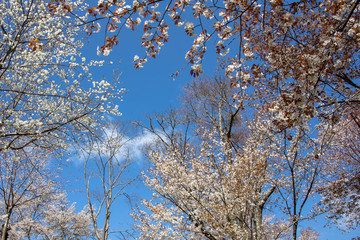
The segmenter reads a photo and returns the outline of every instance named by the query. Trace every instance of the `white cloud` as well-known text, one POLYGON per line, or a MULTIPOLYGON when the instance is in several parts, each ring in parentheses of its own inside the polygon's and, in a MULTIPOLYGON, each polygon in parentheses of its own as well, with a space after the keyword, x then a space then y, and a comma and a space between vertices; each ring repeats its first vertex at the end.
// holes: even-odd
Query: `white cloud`
POLYGON ((91 148, 91 154, 90 158, 96 159, 95 158, 99 157, 99 153, 103 157, 108 157, 112 155, 119 161, 122 161, 126 159, 130 159, 132 161, 140 161, 143 157, 144 148, 156 142, 156 135, 148 131, 145 131, 139 135, 134 137, 130 137, 118 131, 116 127, 109 127, 104 129, 103 130, 103 135, 101 136, 104 142, 97 141, 92 147, 88 146, 82 146, 83 149, 79 149, 79 147, 72 147, 71 150, 70 159, 77 164, 83 163, 88 156, 91 148))
MULTIPOLYGON (((121 127, 114 125, 110 125, 102 130, 103 132, 101 137, 103 140, 103 142, 97 141, 92 147, 84 145, 80 147, 78 145, 70 147, 69 152, 69 160, 75 163, 76 165, 84 163, 85 159, 89 157, 88 153, 89 153, 91 148, 91 154, 90 158, 94 160, 99 157, 99 152, 102 157, 108 157, 111 155, 110 152, 112 150, 115 152, 112 152, 115 159, 119 161, 123 161, 129 159, 132 161, 141 162, 144 156, 144 148, 152 144, 155 144, 157 137, 155 134, 148 131, 144 131, 138 135, 131 137, 121 131, 121 127)), ((90 143, 89 139, 86 144, 90 143)))
POLYGON ((136 137, 132 138, 126 137, 128 136, 123 136, 123 147, 122 145, 121 150, 118 155, 117 153, 117 159, 119 160, 123 160, 128 154, 128 157, 132 160, 136 161, 140 160, 143 156, 143 151, 144 147, 145 147, 154 143, 155 143, 156 139, 156 135, 150 132, 147 131, 136 137))

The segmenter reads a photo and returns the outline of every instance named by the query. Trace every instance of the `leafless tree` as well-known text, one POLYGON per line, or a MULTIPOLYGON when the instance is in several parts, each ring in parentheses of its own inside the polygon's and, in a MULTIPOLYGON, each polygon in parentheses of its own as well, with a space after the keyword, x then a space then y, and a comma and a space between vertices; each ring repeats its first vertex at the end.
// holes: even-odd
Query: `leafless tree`
POLYGON ((98 132, 97 137, 91 136, 83 148, 83 155, 85 159, 84 170, 84 177, 88 204, 92 222, 97 240, 107 240, 112 233, 119 233, 123 236, 124 234, 122 230, 116 230, 110 227, 111 212, 120 197, 130 198, 125 189, 138 178, 136 176, 132 177, 127 175, 129 167, 134 163, 130 156, 129 150, 126 145, 132 140, 127 134, 131 133, 126 128, 123 123, 113 123, 113 122, 103 126, 101 131, 98 132))

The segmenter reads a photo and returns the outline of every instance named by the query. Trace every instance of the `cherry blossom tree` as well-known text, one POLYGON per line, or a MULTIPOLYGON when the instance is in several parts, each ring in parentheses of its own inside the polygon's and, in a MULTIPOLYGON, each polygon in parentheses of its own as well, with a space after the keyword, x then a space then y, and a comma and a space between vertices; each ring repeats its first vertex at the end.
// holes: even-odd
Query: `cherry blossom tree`
POLYGON ((192 46, 186 54, 186 58, 191 66, 191 73, 197 77, 201 72, 201 63, 204 58, 211 41, 216 43, 213 47, 218 55, 227 76, 243 87, 263 84, 267 87, 283 87, 284 81, 295 84, 291 89, 293 93, 299 85, 303 87, 302 91, 314 95, 313 101, 319 102, 329 95, 320 90, 326 86, 328 90, 335 88, 332 97, 350 96, 348 90, 342 89, 346 86, 357 89, 358 68, 359 4, 357 0, 338 1, 324 0, 298 1, 270 0, 244 0, 235 2, 227 0, 221 1, 189 0, 167 1, 163 0, 155 1, 135 1, 131 2, 115 0, 102 0, 87 9, 87 14, 92 20, 85 25, 85 29, 90 36, 94 31, 99 31, 101 21, 105 19, 103 30, 106 34, 104 45, 99 48, 99 52, 108 54, 115 45, 124 27, 144 32, 141 41, 146 53, 143 57, 134 57, 135 67, 139 67, 150 58, 155 58, 163 45, 171 39, 168 33, 169 27, 182 27, 187 34, 194 39, 192 46))
POLYGON ((117 107, 112 101, 120 98, 123 90, 117 88, 118 76, 114 76, 113 80, 109 82, 103 79, 94 79, 91 75, 92 68, 102 66, 105 62, 86 60, 80 53, 82 45, 80 24, 86 19, 73 17, 71 11, 80 11, 85 6, 83 1, 12 0, 0 2, 1 19, 0 25, 0 162, 2 227, 1 236, 3 240, 9 236, 14 239, 34 238, 41 239, 71 239, 92 237, 90 217, 86 211, 76 213, 74 205, 69 205, 66 199, 66 194, 60 190, 49 172, 55 153, 63 153, 74 140, 79 141, 83 133, 94 132, 103 114, 118 114, 117 107))
POLYGON ((149 172, 145 183, 155 191, 153 201, 143 201, 147 211, 141 211, 135 216, 138 221, 138 227, 141 232, 141 239, 147 239, 154 236, 158 239, 194 238, 201 239, 220 239, 224 238, 237 239, 257 239, 266 234, 266 229, 270 224, 263 220, 262 212, 269 195, 273 192, 273 188, 263 192, 264 180, 264 160, 253 152, 252 157, 259 161, 244 162, 243 156, 229 159, 229 151, 223 150, 224 146, 216 145, 210 137, 214 137, 210 133, 205 135, 201 147, 202 154, 196 154, 194 149, 190 148, 182 149, 174 149, 170 152, 151 153, 151 159, 154 166, 149 172), (247 169, 242 166, 248 164, 247 169), (186 155, 182 153, 186 151, 186 155))
POLYGON ((328 143, 325 138, 332 135, 325 135, 321 138, 318 133, 312 129, 308 123, 285 129, 280 132, 274 127, 272 114, 261 109, 249 111, 259 101, 245 93, 240 101, 233 101, 233 94, 237 93, 227 78, 195 79, 186 86, 182 99, 184 103, 183 108, 170 110, 167 114, 159 114, 151 118, 147 130, 158 136, 159 142, 148 149, 148 157, 151 163, 148 173, 144 175, 146 184, 154 191, 153 199, 143 201, 144 210, 140 207, 134 215, 143 240, 154 236, 158 239, 196 238, 201 239, 317 239, 318 234, 310 228, 303 228, 300 224, 322 212, 314 204, 317 200, 313 198, 322 185, 321 178, 325 179, 328 175, 324 168, 323 155, 328 143))
POLYGON ((270 150, 266 144, 261 144, 261 138, 259 134, 253 134, 256 129, 256 125, 240 131, 245 121, 240 114, 242 108, 233 102, 231 93, 233 90, 224 78, 198 80, 188 85, 183 98, 185 105, 184 109, 170 110, 168 114, 160 114, 151 119, 147 130, 158 136, 159 143, 148 149, 148 157, 151 162, 151 167, 145 176, 145 183, 155 192, 151 201, 144 200, 143 204, 147 210, 139 209, 134 215, 142 239, 154 238, 159 239, 262 239, 262 236, 276 236, 273 230, 277 227, 283 228, 280 223, 271 221, 271 216, 264 216, 265 206, 276 189, 269 180, 272 175, 267 166, 270 159, 270 150))
POLYGON ((358 108, 351 107, 347 109, 344 117, 340 120, 338 124, 324 126, 323 132, 332 132, 331 138, 328 145, 329 151, 326 152, 326 158, 325 170, 329 178, 324 179, 323 183, 323 187, 319 189, 320 193, 324 196, 321 203, 327 207, 329 220, 335 222, 339 228, 346 229, 354 229, 358 227, 360 218, 359 213, 359 202, 360 198, 359 185, 359 162, 360 156, 359 133, 360 127, 359 123, 358 108))
POLYGON ((37 239, 72 239, 91 236, 92 231, 90 228, 90 215, 85 211, 78 213, 75 212, 74 205, 70 206, 66 199, 66 193, 61 191, 55 182, 56 171, 50 169, 48 153, 44 151, 36 151, 32 149, 25 148, 17 151, 7 150, 2 151, 1 155, 0 178, 0 199, 2 231, 1 232, 1 240, 10 239, 30 239, 35 237, 37 239))
POLYGON ((0 22, 0 94, 1 98, 0 109, 0 151, 11 149, 16 150, 32 146, 40 146, 44 148, 65 149, 70 140, 83 132, 91 131, 96 125, 101 116, 106 113, 117 114, 117 107, 108 101, 121 97, 122 90, 117 88, 117 76, 110 82, 105 80, 93 79, 90 71, 93 65, 103 65, 103 62, 89 61, 82 57, 80 51, 83 44, 80 40, 80 19, 70 17, 70 11, 80 10, 83 5, 83 1, 55 1, 31 0, 29 1, 3 1, 0 5, 2 16, 0 22), (61 7, 55 7, 61 3, 61 7))
POLYGON ((86 208, 80 212, 76 212, 74 203, 70 205, 66 199, 66 195, 63 191, 44 198, 45 202, 35 204, 21 207, 21 218, 11 226, 9 235, 10 239, 69 239, 92 239, 94 236, 89 213, 86 208))

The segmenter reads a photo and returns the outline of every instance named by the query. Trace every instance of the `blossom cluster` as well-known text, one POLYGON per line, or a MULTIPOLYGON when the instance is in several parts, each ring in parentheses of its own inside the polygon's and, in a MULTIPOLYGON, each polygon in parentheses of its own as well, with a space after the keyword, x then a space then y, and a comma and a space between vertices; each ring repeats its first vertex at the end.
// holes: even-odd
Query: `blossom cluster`
POLYGON ((0 47, 0 90, 1 94, 0 113, 0 149, 18 149, 28 146, 33 143, 47 147, 58 145, 55 149, 65 149, 70 136, 81 132, 81 126, 88 126, 82 129, 87 131, 96 126, 96 123, 100 116, 99 112, 117 113, 116 107, 104 99, 120 98, 123 91, 116 89, 116 81, 104 84, 94 84, 92 89, 84 86, 99 80, 92 78, 90 70, 93 66, 103 64, 100 62, 88 61, 79 53, 83 43, 76 39, 81 30, 78 26, 83 20, 69 18, 69 11, 73 11, 84 3, 80 1, 56 1, 52 4, 45 1, 38 0, 36 1, 7 1, 0 3, 0 9, 2 16, 0 23, 1 29, 0 39, 2 43, 0 47))

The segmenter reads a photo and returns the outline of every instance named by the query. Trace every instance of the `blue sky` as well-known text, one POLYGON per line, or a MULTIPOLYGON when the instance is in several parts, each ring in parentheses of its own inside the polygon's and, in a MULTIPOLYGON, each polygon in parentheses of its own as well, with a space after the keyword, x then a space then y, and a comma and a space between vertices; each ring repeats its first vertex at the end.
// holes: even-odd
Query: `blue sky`
MULTIPOLYGON (((185 68, 177 78, 174 80, 169 76, 179 69, 186 65, 185 54, 191 45, 192 39, 184 34, 182 28, 171 27, 169 32, 170 38, 169 43, 164 46, 156 59, 151 59, 140 69, 134 69, 133 64, 133 59, 134 55, 144 56, 144 49, 140 47, 140 40, 141 32, 132 32, 126 29, 120 36, 119 43, 107 57, 96 55, 96 47, 101 44, 101 35, 92 36, 89 42, 84 45, 83 52, 87 59, 104 60, 107 62, 113 61, 112 65, 107 65, 96 69, 94 77, 99 79, 104 77, 108 79, 112 78, 114 69, 118 68, 121 75, 120 79, 122 83, 121 86, 126 88, 128 92, 124 96, 123 101, 118 103, 120 112, 123 114, 119 119, 130 121, 146 121, 145 116, 157 112, 162 112, 171 106, 175 106, 179 105, 179 96, 185 84, 193 79, 189 73, 189 68, 185 68)), ((74 161, 66 171, 72 182, 68 186, 70 191, 69 196, 71 202, 77 202, 77 208, 80 209, 86 204, 85 194, 78 191, 83 184, 82 175, 82 164, 78 162, 74 161)), ((121 198, 118 202, 114 204, 112 214, 112 224, 114 224, 114 230, 123 229, 132 222, 129 214, 131 207, 126 198, 121 198)), ((354 234, 345 234, 334 228, 330 229, 322 227, 325 223, 323 219, 319 217, 319 222, 312 221, 308 224, 320 232, 320 239, 348 239, 355 236, 354 234)), ((203 64, 204 75, 213 76, 216 72, 216 54, 209 52, 203 64)), ((151 195, 140 182, 128 189, 129 191, 139 198, 145 197, 150 198, 151 195)), ((144 170, 144 159, 137 153, 136 161, 132 169, 132 174, 139 171, 144 170)))
MULTIPOLYGON (((139 32, 133 32, 125 28, 119 39, 119 43, 108 56, 99 58, 108 61, 113 61, 113 65, 107 65, 96 74, 101 77, 111 78, 112 69, 117 66, 122 74, 120 78, 128 92, 124 96, 124 101, 120 104, 119 109, 122 113, 124 119, 131 120, 141 120, 145 114, 149 114, 155 111, 162 111, 171 105, 178 105, 178 97, 185 84, 192 79, 189 73, 189 68, 184 69, 180 75, 174 80, 169 76, 186 65, 185 54, 190 48, 192 41, 189 37, 182 33, 183 31, 170 31, 170 42, 164 46, 156 59, 149 59, 142 69, 135 69, 133 66, 133 57, 136 55, 143 56, 146 50, 140 47, 140 36, 139 32), (118 66, 119 60, 121 62, 118 66)), ((101 44, 101 38, 96 41, 92 38, 90 43, 85 46, 86 55, 94 57, 98 59, 96 55, 96 46, 101 44)), ((205 70, 205 74, 212 75, 215 73, 215 65, 211 66, 207 66, 205 70)), ((174 30, 180 30, 179 28, 174 30)))

